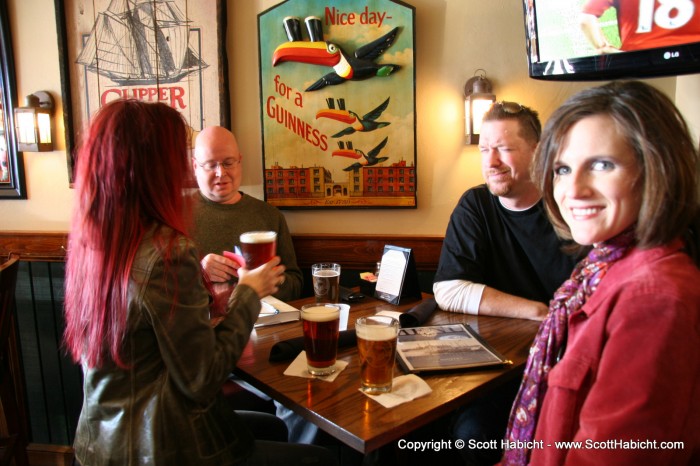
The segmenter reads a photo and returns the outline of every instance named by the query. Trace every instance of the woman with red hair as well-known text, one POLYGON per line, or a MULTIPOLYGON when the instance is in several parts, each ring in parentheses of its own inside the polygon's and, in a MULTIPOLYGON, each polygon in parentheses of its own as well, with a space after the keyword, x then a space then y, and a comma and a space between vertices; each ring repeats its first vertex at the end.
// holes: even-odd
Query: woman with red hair
POLYGON ((77 461, 86 466, 113 465, 229 465, 248 459, 248 463, 277 464, 275 454, 287 460, 298 454, 323 463, 325 450, 315 447, 256 441, 243 420, 227 405, 220 389, 244 349, 260 309, 260 298, 276 292, 284 274, 279 257, 254 270, 241 269, 235 291, 225 290, 214 300, 200 266, 198 254, 187 233, 189 216, 183 191, 189 168, 187 126, 178 112, 161 103, 150 104, 131 100, 121 100, 105 105, 94 118, 77 157, 76 200, 67 262, 65 308, 65 345, 75 361, 82 364, 84 376, 84 401, 74 443, 77 461), (213 302, 224 316, 215 327, 210 319, 213 302))

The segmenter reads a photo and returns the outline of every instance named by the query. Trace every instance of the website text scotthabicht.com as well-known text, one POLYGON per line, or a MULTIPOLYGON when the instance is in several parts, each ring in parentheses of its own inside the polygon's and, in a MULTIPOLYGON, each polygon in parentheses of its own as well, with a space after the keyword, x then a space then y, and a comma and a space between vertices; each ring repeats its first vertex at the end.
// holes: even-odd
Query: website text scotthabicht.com
POLYGON ((409 441, 401 438, 397 443, 399 449, 417 451, 437 451, 454 449, 461 450, 466 448, 475 450, 482 449, 542 449, 546 448, 600 450, 646 450, 669 449, 684 449, 684 443, 680 441, 634 440, 607 440, 603 441, 597 440, 573 441, 546 443, 540 439, 526 442, 502 440, 479 441, 473 440, 465 441, 460 439, 454 440, 409 441))

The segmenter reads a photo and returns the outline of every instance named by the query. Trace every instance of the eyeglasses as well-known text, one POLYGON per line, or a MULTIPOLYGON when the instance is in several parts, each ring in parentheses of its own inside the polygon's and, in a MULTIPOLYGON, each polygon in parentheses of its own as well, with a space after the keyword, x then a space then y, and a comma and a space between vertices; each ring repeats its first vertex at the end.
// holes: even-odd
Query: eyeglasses
POLYGON ((499 107, 504 112, 511 115, 518 115, 522 112, 526 112, 522 117, 517 117, 521 121, 526 120, 534 132, 534 136, 539 140, 542 131, 536 121, 536 117, 532 111, 525 111, 527 108, 516 102, 502 101, 493 103, 494 107, 499 107))
POLYGON ((494 106, 498 106, 505 112, 509 114, 517 114, 523 111, 524 107, 520 104, 515 102, 503 101, 493 103, 494 106))
POLYGON ((228 170, 233 168, 241 163, 241 158, 229 158, 223 161, 208 161, 204 163, 200 163, 195 160, 198 165, 206 171, 211 172, 216 171, 219 166, 224 170, 228 170))

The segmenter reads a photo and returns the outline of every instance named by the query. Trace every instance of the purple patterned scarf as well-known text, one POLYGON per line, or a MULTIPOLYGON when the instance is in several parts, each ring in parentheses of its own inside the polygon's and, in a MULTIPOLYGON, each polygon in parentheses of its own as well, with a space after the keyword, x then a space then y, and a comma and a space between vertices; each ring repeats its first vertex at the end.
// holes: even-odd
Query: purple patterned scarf
MULTIPOLYGON (((558 359, 566 344, 568 319, 571 314, 581 308, 588 298, 592 295, 612 264, 624 256, 633 243, 634 231, 628 230, 606 242, 600 244, 590 251, 586 258, 578 263, 571 276, 555 293, 549 307, 550 311, 540 327, 532 345, 520 388, 513 405, 506 435, 508 442, 528 442, 533 441, 539 413, 547 388, 547 375, 558 359)), ((530 451, 523 449, 505 450, 502 465, 524 465, 528 463, 530 451)))

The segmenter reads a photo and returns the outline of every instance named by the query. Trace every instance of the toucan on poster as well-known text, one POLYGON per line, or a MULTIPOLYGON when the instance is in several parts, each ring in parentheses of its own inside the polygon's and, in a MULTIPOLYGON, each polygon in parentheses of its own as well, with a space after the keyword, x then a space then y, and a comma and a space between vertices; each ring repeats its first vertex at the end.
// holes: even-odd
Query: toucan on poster
POLYGON ((414 8, 402 2, 385 0, 342 1, 288 0, 260 14, 258 18, 264 185, 265 201, 280 208, 416 208, 416 182, 414 8))

